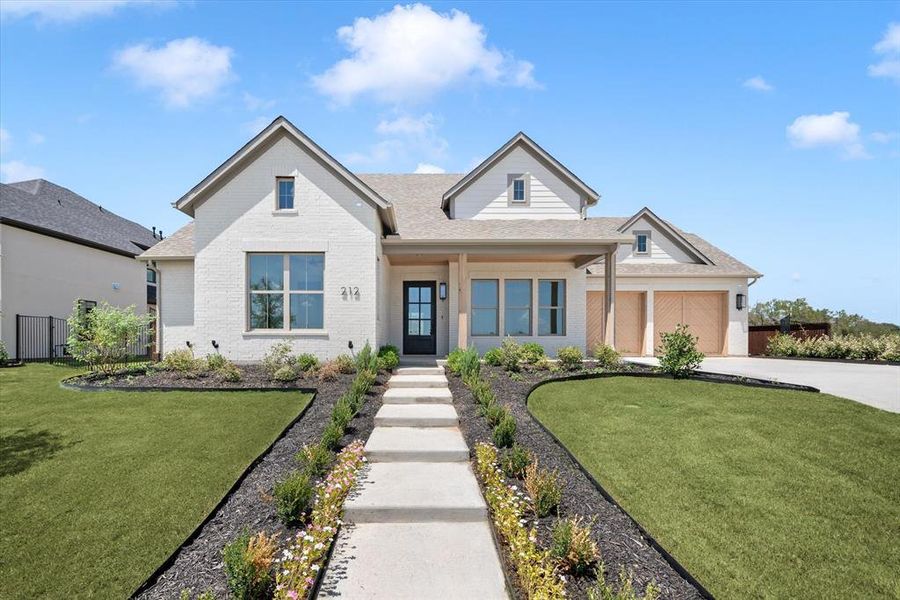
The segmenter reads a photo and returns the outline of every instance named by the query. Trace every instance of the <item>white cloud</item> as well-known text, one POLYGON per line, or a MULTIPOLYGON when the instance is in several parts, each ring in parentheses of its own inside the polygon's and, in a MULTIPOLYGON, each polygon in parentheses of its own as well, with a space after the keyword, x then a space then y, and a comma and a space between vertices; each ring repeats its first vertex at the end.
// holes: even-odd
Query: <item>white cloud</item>
POLYGON ((876 53, 882 56, 880 62, 868 66, 868 72, 871 77, 884 77, 900 83, 900 23, 890 23, 883 37, 873 48, 876 53))
POLYGON ((44 178, 44 170, 40 167, 14 160, 8 162, 0 163, 0 181, 7 183, 35 179, 44 178))
POLYGON ((886 132, 876 131, 869 134, 869 138, 874 142, 881 144, 886 144, 900 137, 899 133, 894 131, 886 132))
POLYGON ((774 86, 769 83, 761 76, 755 76, 745 80, 742 84, 743 87, 757 91, 766 92, 774 91, 774 86))
POLYGON ((224 46, 216 46, 200 38, 190 37, 170 41, 162 47, 156 48, 141 44, 126 48, 115 55, 114 66, 132 76, 140 87, 159 89, 166 104, 171 107, 187 107, 196 101, 211 97, 233 78, 231 67, 232 48, 224 46))
POLYGON ((446 170, 436 165, 431 164, 427 163, 419 163, 415 169, 414 173, 419 174, 439 174, 446 173, 446 170))
POLYGON ((427 164, 423 159, 435 161, 444 158, 449 144, 438 132, 440 120, 431 113, 427 113, 420 116, 402 114, 392 119, 379 121, 375 129, 376 133, 385 138, 371 146, 367 152, 354 152, 344 156, 344 161, 350 164, 365 165, 386 165, 390 164, 420 162, 427 164))
POLYGON ((249 111, 254 112, 260 110, 267 110, 275 106, 275 100, 265 99, 257 97, 245 91, 243 94, 243 99, 245 106, 249 111))
POLYGON ((389 121, 385 120, 380 121, 376 128, 376 132, 383 135, 401 134, 402 135, 426 135, 434 131, 437 125, 434 117, 430 112, 419 117, 414 117, 406 115, 401 116, 389 121))
POLYGON ((467 13, 456 10, 440 14, 424 4, 397 5, 389 12, 370 18, 357 18, 352 25, 339 28, 337 34, 352 56, 339 61, 323 73, 313 77, 312 81, 317 90, 340 104, 348 104, 358 97, 369 94, 380 101, 399 104, 421 100, 444 88, 466 81, 476 81, 521 87, 539 87, 533 76, 533 65, 487 45, 485 32, 481 24, 474 22, 467 13))
POLYGON ((44 21, 73 21, 92 16, 105 16, 128 4, 129 0, 4 0, 0 5, 0 15, 4 18, 24 18, 32 16, 44 21))
POLYGON ((32 145, 41 145, 46 141, 46 137, 42 134, 38 132, 30 132, 28 138, 29 143, 32 145))
POLYGON ((243 124, 242 129, 244 133, 254 136, 259 133, 273 121, 275 117, 263 116, 259 116, 243 124))
POLYGON ((12 141, 12 137, 10 133, 5 128, 0 128, 0 154, 7 152, 10 149, 12 141))
POLYGON ((787 137, 796 148, 835 147, 842 150, 843 157, 848 159, 869 158, 860 139, 860 126, 850 121, 850 113, 837 111, 830 114, 814 115, 803 115, 795 119, 792 124, 787 127, 787 137))

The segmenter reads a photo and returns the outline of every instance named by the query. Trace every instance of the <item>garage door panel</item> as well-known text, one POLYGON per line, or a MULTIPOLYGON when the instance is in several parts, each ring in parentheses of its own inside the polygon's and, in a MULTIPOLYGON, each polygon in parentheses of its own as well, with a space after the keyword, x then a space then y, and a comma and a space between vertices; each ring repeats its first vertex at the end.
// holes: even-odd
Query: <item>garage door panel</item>
POLYGON ((725 333, 725 292, 658 292, 655 296, 654 323, 656 348, 660 345, 661 333, 674 331, 679 323, 687 324, 691 334, 698 337, 698 349, 708 355, 716 355, 724 353, 725 333))
POLYGON ((588 351, 592 351, 595 346, 603 341, 603 324, 605 312, 604 307, 605 303, 604 292, 588 291, 587 296, 586 335, 588 351))
POLYGON ((641 355, 643 350, 644 310, 645 305, 644 294, 640 292, 616 292, 615 318, 616 322, 615 343, 616 349, 621 353, 629 355, 641 355))

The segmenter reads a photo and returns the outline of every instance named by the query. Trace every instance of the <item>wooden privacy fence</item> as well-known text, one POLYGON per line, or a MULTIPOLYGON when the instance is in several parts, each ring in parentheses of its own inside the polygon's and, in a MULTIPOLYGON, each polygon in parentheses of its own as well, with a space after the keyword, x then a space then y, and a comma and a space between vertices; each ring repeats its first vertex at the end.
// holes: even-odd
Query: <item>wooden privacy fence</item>
POLYGON ((831 327, 829 323, 790 323, 789 328, 778 325, 753 325, 749 326, 749 355, 765 355, 769 339, 782 332, 787 333, 798 339, 806 339, 830 334, 831 327))
MULTIPOLYGON (((16 339, 15 358, 25 362, 45 362, 73 364, 79 362, 68 352, 67 343, 69 332, 69 326, 66 319, 49 316, 17 315, 16 314, 16 339)), ((137 361, 150 359, 152 349, 151 345, 155 339, 153 325, 143 327, 137 340, 128 347, 128 361, 137 361)))

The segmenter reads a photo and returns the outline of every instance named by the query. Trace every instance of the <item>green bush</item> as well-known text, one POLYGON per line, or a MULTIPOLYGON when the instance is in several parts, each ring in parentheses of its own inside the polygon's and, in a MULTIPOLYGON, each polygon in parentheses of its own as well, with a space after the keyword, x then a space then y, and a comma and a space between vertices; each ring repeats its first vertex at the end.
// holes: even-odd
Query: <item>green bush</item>
MULTIPOLYGON (((84 311, 77 300, 68 321, 69 331, 67 341, 67 350, 78 360, 88 364, 92 370, 108 374, 113 373, 133 356, 132 351, 142 340, 142 335, 153 320, 153 314, 136 314, 134 305, 124 308, 111 306, 107 302, 102 302, 89 311, 84 311)), ((146 347, 151 342, 147 338, 146 347)))
POLYGON ((482 358, 485 363, 491 366, 500 366, 502 363, 503 354, 500 348, 492 348, 485 352, 482 358))
POLYGON ((319 360, 314 354, 306 353, 302 353, 296 357, 295 364, 300 371, 305 373, 315 371, 319 366, 319 360))
POLYGON ((660 368, 665 372, 677 378, 688 377, 698 367, 706 356, 698 350, 696 345, 698 338, 690 334, 688 326, 683 324, 677 324, 675 332, 664 332, 660 334, 661 342, 658 352, 660 368))
POLYGON ((525 470, 524 483, 526 491, 532 500, 535 513, 540 518, 547 516, 558 506, 562 496, 562 489, 557 472, 540 468, 538 463, 535 459, 525 470))
POLYGON ((353 358, 346 354, 340 354, 333 361, 341 374, 353 374, 356 370, 353 358))
POLYGON ((344 434, 344 429, 334 422, 330 422, 324 429, 320 443, 325 449, 333 450, 337 448, 344 434))
POLYGON ((296 368, 290 365, 284 365, 275 371, 272 378, 280 382, 290 382, 295 380, 300 376, 296 368))
POLYGON ((619 571, 619 583, 616 590, 606 581, 605 570, 602 564, 596 568, 596 584, 587 590, 587 600, 657 600, 660 596, 660 589, 653 581, 645 587, 644 595, 640 596, 634 588, 632 577, 626 573, 624 566, 619 571))
POLYGON ((9 355, 4 343, 1 339, 0 342, 0 362, 5 362, 9 360, 9 355))
POLYGON ((273 495, 275 499, 277 516, 283 523, 290 525, 302 522, 303 516, 310 508, 314 496, 315 488, 308 473, 301 471, 293 471, 287 478, 279 482, 274 486, 273 495))
POLYGON ((164 356, 163 360, 159 363, 158 367, 165 370, 183 373, 187 373, 198 369, 198 361, 194 356, 191 350, 186 348, 171 351, 164 356))
POLYGON ((337 379, 341 372, 339 367, 334 361, 330 361, 321 365, 321 366, 318 370, 318 379, 321 381, 333 381, 337 379))
POLYGON ((220 354, 217 353, 213 354, 207 354, 206 361, 209 369, 214 371, 218 371, 224 368, 229 362, 225 357, 220 354))
POLYGON ((242 381, 242 372, 232 363, 225 364, 225 366, 218 370, 219 375, 227 382, 235 383, 242 381))
POLYGON ((617 370, 621 365, 621 355, 613 347, 603 343, 598 343, 593 350, 593 356, 597 361, 599 367, 608 370, 617 370))
POLYGON ((491 403, 495 401, 495 396, 489 383, 481 378, 466 383, 476 401, 481 406, 491 403))
POLYGON ((766 351, 766 355, 791 357, 798 355, 798 339, 786 333, 777 333, 769 339, 766 351))
POLYGON ((364 346, 357 354, 355 360, 355 366, 357 371, 377 371, 379 367, 379 362, 377 354, 373 350, 368 341, 364 346))
POLYGON ((341 397, 335 404, 332 411, 331 422, 339 427, 343 432, 347 428, 355 413, 352 403, 349 399, 341 397))
POLYGON ((507 371, 511 373, 518 372, 521 367, 522 358, 521 353, 521 347, 516 341, 508 337, 503 340, 500 347, 501 359, 501 366, 507 371))
POLYGON ((392 371, 399 365, 400 359, 399 349, 395 346, 391 345, 387 345, 380 348, 378 354, 380 368, 387 371, 392 371))
POLYGON ((504 418, 510 414, 508 409, 495 400, 492 399, 489 403, 483 404, 478 408, 479 412, 485 419, 490 427, 493 428, 497 426, 504 418))
POLYGON ((516 431, 516 422, 513 416, 507 412, 494 428, 492 434, 492 439, 495 445, 499 448, 504 448, 511 447, 514 442, 514 435, 516 431))
POLYGON ((802 339, 788 334, 779 333, 769 339, 766 354, 772 356, 869 360, 880 360, 895 361, 900 360, 900 334, 890 334, 875 336, 867 334, 820 336, 802 339))
POLYGON ((291 358, 292 346, 287 342, 276 342, 264 356, 262 362, 263 367, 270 377, 274 377, 276 372, 283 367, 290 366, 293 361, 291 358))
POLYGON ((576 575, 585 575, 599 558, 599 550, 591 535, 590 527, 582 525, 580 518, 558 519, 552 529, 550 552, 551 557, 557 560, 564 571, 576 575))
POLYGON ((330 450, 319 444, 304 446, 302 450, 295 455, 296 460, 300 463, 302 470, 309 475, 311 479, 322 477, 327 471, 334 458, 334 453, 330 450))
POLYGON ((544 348, 539 343, 533 342, 526 342, 521 345, 519 353, 522 362, 533 365, 539 363, 546 356, 544 348))
POLYGON ((584 355, 581 349, 575 346, 568 346, 558 349, 557 356, 561 368, 571 371, 580 370, 583 366, 584 355))
POLYGON ((525 448, 518 443, 514 443, 511 448, 503 452, 500 462, 501 468, 507 477, 514 478, 522 478, 525 470, 531 463, 533 459, 531 453, 525 448))
POLYGON ((461 375, 462 359, 465 350, 458 348, 454 348, 448 355, 446 365, 450 372, 456 375, 461 375))
POLYGON ((463 352, 460 359, 460 373, 464 380, 473 380, 479 377, 481 365, 477 349, 473 346, 463 352))
MULTIPOLYGON (((257 600, 270 597, 273 580, 273 567, 277 543, 276 536, 269 537, 262 532, 253 537, 246 531, 223 548, 223 563, 229 589, 233 598, 240 600, 257 600)), ((215 597, 204 593, 198 599, 215 597)))

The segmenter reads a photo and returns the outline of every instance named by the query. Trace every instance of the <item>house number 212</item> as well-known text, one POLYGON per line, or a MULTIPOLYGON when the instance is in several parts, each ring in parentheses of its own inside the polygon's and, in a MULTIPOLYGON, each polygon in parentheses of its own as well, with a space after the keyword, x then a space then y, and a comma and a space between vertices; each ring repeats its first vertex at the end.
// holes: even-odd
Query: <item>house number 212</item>
POLYGON ((359 293, 359 288, 355 286, 347 286, 345 287, 341 287, 341 295, 346 298, 349 296, 354 298, 359 299, 360 294, 359 293))

